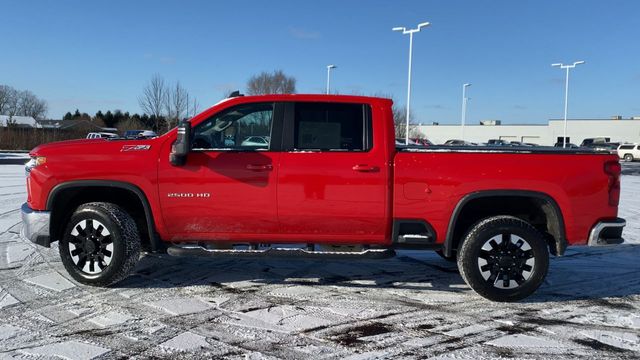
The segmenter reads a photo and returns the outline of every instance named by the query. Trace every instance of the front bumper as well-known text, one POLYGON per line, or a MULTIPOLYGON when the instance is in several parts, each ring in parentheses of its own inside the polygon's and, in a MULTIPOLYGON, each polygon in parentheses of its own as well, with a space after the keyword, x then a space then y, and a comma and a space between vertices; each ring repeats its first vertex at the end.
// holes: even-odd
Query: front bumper
POLYGON ((589 246, 594 246, 615 245, 623 243, 622 232, 626 223, 625 219, 617 218, 612 220, 598 222, 592 229, 589 236, 588 243, 589 246))
POLYGON ((50 238, 49 229, 51 213, 48 211, 38 211, 30 208, 27 203, 24 203, 21 208, 23 226, 21 232, 22 236, 32 242, 45 247, 50 247, 50 238))

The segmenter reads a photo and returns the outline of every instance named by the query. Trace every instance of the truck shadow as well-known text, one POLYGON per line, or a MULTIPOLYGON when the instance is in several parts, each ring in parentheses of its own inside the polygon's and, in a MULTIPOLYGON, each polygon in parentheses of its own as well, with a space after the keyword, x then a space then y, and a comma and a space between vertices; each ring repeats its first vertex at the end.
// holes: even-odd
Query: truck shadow
MULTIPOLYGON (((324 287, 335 287, 356 292, 380 289, 394 289, 412 292, 419 291, 428 298, 428 291, 472 294, 471 290, 460 277, 455 264, 444 260, 432 252, 408 252, 400 251, 395 258, 380 260, 360 260, 354 261, 263 258, 250 259, 242 258, 178 258, 154 255, 142 259, 135 273, 128 279, 115 286, 122 288, 176 288, 196 286, 209 286, 232 292, 262 292, 267 284, 271 287, 308 286, 320 289, 324 287)), ((528 303, 538 303, 573 300, 599 299, 640 295, 640 263, 636 261, 640 256, 640 245, 625 245, 612 248, 591 249, 585 248, 570 249, 564 257, 552 258, 547 279, 536 293, 522 302, 528 303)))

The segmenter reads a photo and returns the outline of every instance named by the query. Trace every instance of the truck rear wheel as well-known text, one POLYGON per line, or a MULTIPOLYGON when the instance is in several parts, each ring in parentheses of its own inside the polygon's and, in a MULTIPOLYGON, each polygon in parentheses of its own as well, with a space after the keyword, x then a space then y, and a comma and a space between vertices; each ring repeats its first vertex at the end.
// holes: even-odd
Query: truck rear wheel
POLYGON ((631 154, 625 154, 624 156, 624 160, 628 162, 632 162, 634 159, 633 155, 631 154))
POLYGON ((99 202, 80 205, 71 217, 59 246, 60 255, 64 266, 70 275, 80 283, 97 286, 108 286, 126 278, 133 269, 139 260, 141 243, 139 233, 135 222, 131 216, 115 204, 99 202))
POLYGON ((480 295, 490 300, 504 302, 518 301, 532 294, 542 283, 548 271, 549 255, 547 244, 542 233, 523 220, 510 216, 495 216, 481 221, 474 226, 466 236, 458 250, 458 266, 461 276, 470 287, 480 295))

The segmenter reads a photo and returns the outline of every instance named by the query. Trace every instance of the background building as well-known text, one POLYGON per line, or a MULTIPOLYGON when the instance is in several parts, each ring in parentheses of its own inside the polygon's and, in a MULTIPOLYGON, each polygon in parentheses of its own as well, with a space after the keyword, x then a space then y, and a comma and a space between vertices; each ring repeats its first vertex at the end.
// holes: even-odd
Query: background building
POLYGON ((0 127, 5 127, 10 126, 21 127, 32 128, 39 127, 36 121, 33 117, 27 116, 16 116, 0 115, 0 127))
MULTIPOLYGON (((499 120, 482 121, 483 125, 465 125, 464 130, 464 140, 477 143, 485 143, 490 139, 503 139, 509 141, 518 141, 550 146, 563 139, 563 119, 550 119, 547 124, 529 124, 523 125, 501 124, 499 120)), ((608 137, 614 142, 640 143, 640 117, 635 117, 623 119, 619 116, 615 116, 610 119, 568 119, 567 132, 568 142, 579 145, 585 138, 602 137, 608 137)), ((461 125, 419 125, 418 130, 434 143, 441 144, 450 139, 461 139, 462 135, 461 125)))

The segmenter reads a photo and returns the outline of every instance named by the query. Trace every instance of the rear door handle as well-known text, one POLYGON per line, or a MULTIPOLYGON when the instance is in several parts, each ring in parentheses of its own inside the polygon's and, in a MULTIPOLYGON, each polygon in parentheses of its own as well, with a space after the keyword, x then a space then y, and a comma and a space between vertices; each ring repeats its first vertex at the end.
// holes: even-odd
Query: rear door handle
POLYGON ((380 168, 376 166, 372 166, 365 164, 359 164, 354 166, 351 168, 355 171, 364 172, 377 172, 381 169, 380 168))
POLYGON ((258 164, 248 164, 246 167, 247 170, 256 171, 269 171, 273 170, 273 166, 269 164, 262 165, 258 164))

